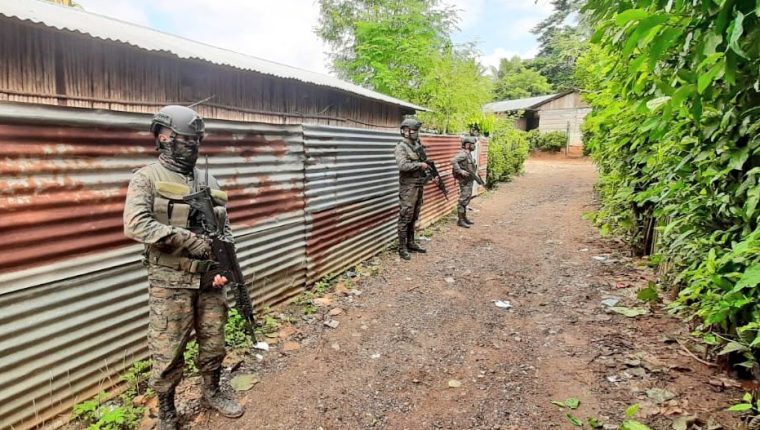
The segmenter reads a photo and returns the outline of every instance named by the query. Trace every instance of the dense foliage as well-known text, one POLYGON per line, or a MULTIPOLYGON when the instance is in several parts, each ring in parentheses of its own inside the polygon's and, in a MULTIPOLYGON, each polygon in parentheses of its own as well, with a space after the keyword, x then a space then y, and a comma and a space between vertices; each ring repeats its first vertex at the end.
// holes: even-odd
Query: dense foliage
POLYGON ((420 115, 427 128, 445 133, 466 131, 468 124, 466 119, 479 113, 482 105, 490 99, 490 80, 484 77, 482 68, 477 61, 477 54, 468 46, 454 48, 450 35, 458 21, 457 11, 438 0, 319 0, 321 18, 316 33, 331 46, 332 70, 343 78, 370 89, 427 107, 432 111, 420 115))
POLYGON ((537 129, 529 131, 526 135, 530 150, 535 150, 553 152, 558 152, 567 146, 567 133, 558 131, 542 133, 537 129))
POLYGON ((510 59, 502 58, 498 69, 492 71, 495 77, 493 92, 493 100, 507 100, 549 94, 552 92, 552 87, 544 76, 538 72, 527 67, 526 62, 515 56, 510 59))
POLYGON ((576 60, 581 56, 587 46, 586 42, 588 30, 584 20, 578 20, 578 11, 585 0, 550 0, 553 7, 553 13, 537 25, 532 31, 537 36, 539 43, 539 51, 534 59, 525 62, 528 67, 544 76, 557 92, 579 88, 575 78, 576 60))
MULTIPOLYGON (((599 24, 591 42, 598 44, 579 60, 577 78, 589 91, 587 99, 594 107, 584 130, 601 173, 599 189, 603 204, 596 217, 605 232, 623 235, 636 249, 645 250, 653 226, 657 226, 655 261, 667 268, 673 284, 682 288, 675 308, 700 318, 704 327, 733 340, 723 352, 743 352, 748 368, 754 361, 749 349, 760 346, 760 226, 758 222, 760 195, 760 28, 758 21, 760 5, 756 0, 706 0, 698 2, 679 0, 635 0, 631 1, 589 0, 584 10, 590 20, 599 24)), ((714 342, 715 336, 707 335, 706 339, 714 342)))
POLYGON ((522 173, 523 165, 529 154, 528 142, 526 137, 526 133, 515 128, 513 119, 501 117, 495 120, 490 136, 488 147, 487 185, 491 186, 498 182, 505 182, 510 180, 515 175, 522 173))

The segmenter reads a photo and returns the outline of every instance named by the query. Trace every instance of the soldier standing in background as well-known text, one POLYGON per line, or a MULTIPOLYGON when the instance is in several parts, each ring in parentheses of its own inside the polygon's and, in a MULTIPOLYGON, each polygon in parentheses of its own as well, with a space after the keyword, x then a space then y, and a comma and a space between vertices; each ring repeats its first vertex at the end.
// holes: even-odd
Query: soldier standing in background
POLYGON ((199 215, 183 202, 183 197, 198 190, 199 186, 208 185, 214 198, 214 211, 225 225, 224 234, 229 241, 233 241, 225 210, 226 194, 220 191, 216 178, 209 176, 207 185, 195 167, 205 128, 203 120, 190 108, 172 105, 163 108, 154 116, 150 129, 159 152, 158 161, 137 171, 129 183, 124 212, 124 229, 126 236, 144 244, 149 286, 149 319, 148 342, 153 361, 150 386, 157 394, 159 402, 159 430, 173 430, 178 428, 178 418, 174 400, 176 387, 181 379, 184 366, 183 353, 194 329, 199 349, 197 364, 203 380, 203 404, 228 417, 240 417, 244 408, 220 389, 221 364, 225 356, 224 329, 227 318, 227 306, 224 287, 228 280, 219 274, 213 275, 214 262, 208 238, 204 237, 199 215))
POLYGON ((424 253, 427 251, 415 242, 415 224, 419 216, 423 200, 423 188, 425 181, 425 173, 430 167, 427 163, 420 161, 419 150, 419 129, 423 123, 413 118, 408 118, 402 121, 400 128, 403 139, 396 145, 395 156, 399 172, 399 204, 400 208, 398 226, 398 252, 400 257, 405 260, 411 260, 410 252, 424 253))
POLYGON ((461 141, 462 148, 459 152, 452 160, 452 173, 459 184, 460 193, 457 210, 458 214, 458 220, 457 225, 464 228, 470 228, 474 223, 467 218, 467 207, 472 197, 473 180, 476 180, 476 167, 471 155, 478 140, 478 136, 464 136, 461 141))

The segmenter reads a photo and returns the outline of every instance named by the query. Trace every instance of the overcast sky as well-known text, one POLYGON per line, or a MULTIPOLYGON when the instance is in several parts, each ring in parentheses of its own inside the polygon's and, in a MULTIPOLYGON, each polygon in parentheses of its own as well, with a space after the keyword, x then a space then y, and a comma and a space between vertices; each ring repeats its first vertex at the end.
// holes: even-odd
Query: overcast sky
MULTIPOLYGON (((319 11, 315 0, 76 0, 88 11, 118 18, 198 41, 296 67, 322 73, 328 73, 327 49, 313 32, 318 20, 319 11)), ((537 23, 550 14, 552 9, 547 0, 447 0, 460 9, 461 30, 453 36, 456 43, 476 42, 484 65, 497 65, 500 58, 515 55, 525 58, 533 57, 537 51, 537 42, 529 30, 537 23)))

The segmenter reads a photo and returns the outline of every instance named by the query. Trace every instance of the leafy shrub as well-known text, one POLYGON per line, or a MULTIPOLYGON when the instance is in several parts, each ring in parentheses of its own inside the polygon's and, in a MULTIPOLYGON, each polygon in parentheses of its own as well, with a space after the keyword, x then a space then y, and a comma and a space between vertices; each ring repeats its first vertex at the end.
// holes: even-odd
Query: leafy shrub
POLYGON ((496 123, 488 145, 487 185, 491 186, 496 183, 509 181, 513 176, 522 173, 523 169, 523 165, 528 156, 529 150, 528 143, 525 132, 516 129, 513 124, 513 121, 507 118, 499 118, 496 123))
POLYGON ((539 150, 544 151, 557 152, 566 147, 567 141, 567 134, 564 132, 558 131, 542 133, 537 129, 528 131, 526 136, 531 150, 539 150))
POLYGON ((742 357, 744 366, 751 367, 755 360, 751 351, 760 346, 760 234, 760 94, 756 89, 760 78, 760 27, 755 2, 670 2, 589 0, 584 10, 590 20, 599 23, 591 42, 597 43, 577 61, 586 78, 586 99, 594 108, 583 129, 601 176, 597 187, 602 203, 595 219, 605 232, 625 238, 633 247, 645 240, 640 227, 652 218, 658 221, 657 259, 666 264, 670 282, 681 291, 674 308, 702 320, 702 330, 713 330, 733 340, 722 352, 742 357))
POLYGON ((236 309, 231 309, 228 314, 227 322, 224 329, 225 335, 225 345, 232 349, 244 349, 252 347, 252 342, 245 330, 245 320, 236 309))

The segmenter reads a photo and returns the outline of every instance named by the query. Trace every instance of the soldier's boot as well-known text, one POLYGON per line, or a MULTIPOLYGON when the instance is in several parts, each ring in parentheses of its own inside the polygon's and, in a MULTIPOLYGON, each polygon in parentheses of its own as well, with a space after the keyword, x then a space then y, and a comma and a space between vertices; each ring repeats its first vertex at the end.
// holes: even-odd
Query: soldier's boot
POLYGON ((158 415, 159 421, 158 430, 178 430, 178 417, 175 405, 175 392, 173 390, 167 393, 158 393, 158 415))
POLYGON ((220 385, 221 368, 209 373, 202 374, 203 384, 203 389, 202 402, 203 406, 216 410, 222 415, 229 418, 236 418, 242 416, 244 412, 244 408, 232 398, 221 390, 220 385))
POLYGON ((463 218, 466 223, 470 225, 474 225, 475 223, 468 218, 467 214, 467 210, 465 208, 465 211, 463 215, 463 218))
POLYGON ((415 240, 415 233, 413 228, 410 228, 410 232, 408 233, 407 240, 407 247, 408 251, 413 252, 422 253, 426 253, 426 249, 420 246, 415 240))
POLYGON ((465 215, 461 212, 459 212, 458 215, 458 219, 457 226, 464 228, 470 228, 470 225, 466 223, 465 219, 465 215))
POLYGON ((405 260, 410 260, 411 256, 408 251, 407 242, 408 239, 406 234, 402 232, 399 232, 398 242, 398 253, 400 257, 405 260))

